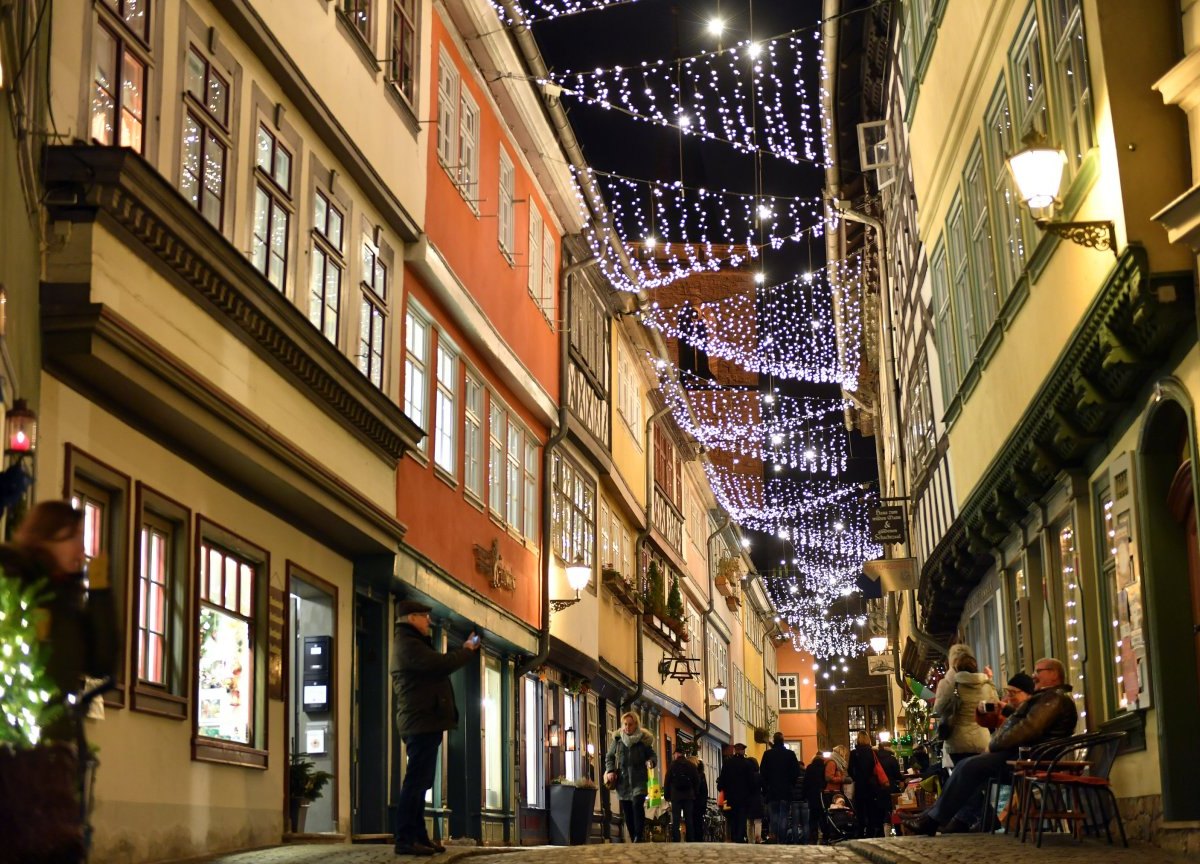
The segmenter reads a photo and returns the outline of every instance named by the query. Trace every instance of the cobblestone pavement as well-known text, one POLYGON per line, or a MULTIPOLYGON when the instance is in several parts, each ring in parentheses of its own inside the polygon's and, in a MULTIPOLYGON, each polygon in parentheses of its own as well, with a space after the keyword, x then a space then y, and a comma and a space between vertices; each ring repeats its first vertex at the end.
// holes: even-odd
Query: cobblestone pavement
POLYGON ((1131 843, 1129 850, 1090 840, 1078 845, 1066 837, 1046 837, 1042 850, 1004 836, 952 835, 935 837, 906 837, 853 841, 836 846, 740 846, 735 850, 730 844, 663 844, 504 848, 452 847, 444 854, 423 859, 395 856, 390 845, 290 845, 205 859, 204 864, 402 864, 413 864, 425 860, 432 864, 632 864, 726 864, 734 853, 739 864, 942 864, 977 864, 981 861, 1004 861, 1020 855, 1024 864, 1186 864, 1194 859, 1168 853, 1150 845, 1131 843))

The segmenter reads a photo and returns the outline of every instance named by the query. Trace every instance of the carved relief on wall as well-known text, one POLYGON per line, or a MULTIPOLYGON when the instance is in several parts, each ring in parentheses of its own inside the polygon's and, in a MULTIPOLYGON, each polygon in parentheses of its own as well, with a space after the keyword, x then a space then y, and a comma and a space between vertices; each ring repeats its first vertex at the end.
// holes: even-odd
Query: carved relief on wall
POLYGON ((499 549, 498 540, 494 539, 490 548, 474 544, 474 552, 477 571, 488 577, 491 587, 515 592, 516 582, 515 577, 510 566, 503 559, 499 549))

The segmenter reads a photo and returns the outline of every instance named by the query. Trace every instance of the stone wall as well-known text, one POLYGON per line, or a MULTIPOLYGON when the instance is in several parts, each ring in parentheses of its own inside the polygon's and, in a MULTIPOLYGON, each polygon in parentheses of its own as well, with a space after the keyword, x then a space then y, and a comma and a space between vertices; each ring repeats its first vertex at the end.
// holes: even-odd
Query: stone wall
POLYGON ((1127 837, 1131 840, 1139 840, 1149 842, 1167 851, 1194 856, 1200 855, 1200 823, 1188 823, 1164 826, 1161 795, 1153 795, 1117 799, 1127 837))

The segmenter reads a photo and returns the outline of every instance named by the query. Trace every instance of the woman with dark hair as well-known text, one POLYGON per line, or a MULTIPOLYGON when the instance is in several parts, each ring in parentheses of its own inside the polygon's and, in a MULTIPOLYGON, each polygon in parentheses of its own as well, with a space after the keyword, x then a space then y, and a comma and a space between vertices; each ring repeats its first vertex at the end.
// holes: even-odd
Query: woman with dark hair
MULTIPOLYGON (((34 506, 14 532, 12 544, 0 547, 0 567, 5 577, 18 579, 27 584, 45 580, 44 624, 39 628, 39 637, 48 644, 47 673, 59 692, 58 698, 79 690, 84 676, 100 677, 114 673, 119 644, 107 563, 105 556, 95 556, 84 574, 85 560, 83 514, 64 501, 45 501, 34 506)), ((63 715, 41 731, 44 739, 75 741, 74 724, 63 715)))

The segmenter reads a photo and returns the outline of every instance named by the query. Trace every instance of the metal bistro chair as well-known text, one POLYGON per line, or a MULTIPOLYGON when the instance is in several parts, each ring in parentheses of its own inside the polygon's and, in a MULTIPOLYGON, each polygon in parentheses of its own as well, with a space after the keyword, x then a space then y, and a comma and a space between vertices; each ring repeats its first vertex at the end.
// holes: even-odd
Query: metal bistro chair
POLYGON ((1048 755, 1049 764, 1046 770, 1036 772, 1028 782, 1029 795, 1023 812, 1021 838, 1025 839, 1029 820, 1036 810, 1036 845, 1040 847, 1047 824, 1066 823, 1075 839, 1080 840, 1084 830, 1097 835, 1102 825, 1109 843, 1113 843, 1109 821, 1115 817, 1124 847, 1128 845, 1117 803, 1108 778, 1125 732, 1116 732, 1077 736, 1048 755), (1065 763, 1082 760, 1083 765, 1069 766, 1065 763))
POLYGON ((985 794, 985 805, 983 829, 986 833, 996 828, 993 818, 998 816, 992 806, 994 800, 998 805, 1000 788, 1006 785, 1011 787, 1008 810, 1003 826, 1006 834, 1013 834, 1021 824, 1022 808, 1028 797, 1028 782, 1041 766, 1045 766, 1045 760, 1048 754, 1064 746, 1072 738, 1057 738, 1032 747, 1027 757, 1029 765, 1014 767, 1011 778, 1007 783, 998 776, 990 777, 985 794))

